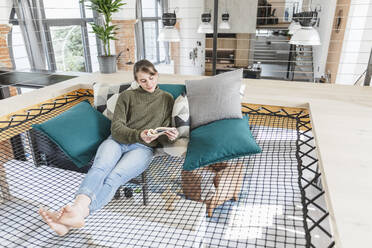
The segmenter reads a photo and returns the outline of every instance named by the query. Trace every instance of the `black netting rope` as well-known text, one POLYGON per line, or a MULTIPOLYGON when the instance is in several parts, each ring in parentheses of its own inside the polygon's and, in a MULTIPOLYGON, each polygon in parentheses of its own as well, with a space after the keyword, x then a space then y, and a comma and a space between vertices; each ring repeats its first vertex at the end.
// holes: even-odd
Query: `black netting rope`
POLYGON ((85 228, 72 230, 64 237, 56 236, 36 213, 39 206, 48 206, 55 211, 73 200, 74 194, 85 174, 61 168, 67 158, 57 152, 52 156, 40 152, 48 141, 46 137, 34 132, 30 131, 30 123, 39 123, 59 114, 84 99, 92 99, 90 94, 74 93, 64 98, 65 104, 58 104, 49 110, 30 115, 27 120, 14 122, 0 131, 0 183, 1 187, 0 204, 0 246, 7 247, 330 247, 335 246, 330 231, 327 208, 325 207, 324 198, 311 130, 307 115, 301 111, 289 114, 286 110, 273 111, 265 107, 250 108, 246 106, 245 114, 249 114, 252 133, 263 150, 261 154, 248 157, 242 157, 228 161, 229 166, 240 169, 217 169, 214 180, 219 182, 214 200, 220 202, 214 209, 211 218, 206 213, 206 205, 201 202, 188 199, 183 192, 182 169, 183 159, 169 156, 160 156, 154 158, 147 172, 148 206, 143 205, 141 190, 141 185, 130 183, 122 186, 123 190, 132 189, 133 196, 128 198, 124 196, 114 199, 105 207, 87 218, 85 228), (173 203, 173 211, 165 210, 168 198, 163 195, 168 191, 177 198, 173 203), (225 199, 233 187, 239 187, 237 200, 225 199))

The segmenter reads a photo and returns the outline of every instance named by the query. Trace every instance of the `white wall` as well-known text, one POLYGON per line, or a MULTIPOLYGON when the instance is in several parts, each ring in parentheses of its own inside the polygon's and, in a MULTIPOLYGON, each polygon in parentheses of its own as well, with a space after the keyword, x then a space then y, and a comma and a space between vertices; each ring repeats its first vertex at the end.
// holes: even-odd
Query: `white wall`
POLYGON ((200 23, 200 17, 204 9, 204 1, 200 0, 190 0, 186 1, 182 0, 169 0, 169 8, 171 12, 178 6, 178 10, 176 13, 178 21, 180 21, 180 33, 181 37, 180 48, 180 74, 197 75, 204 75, 205 55, 205 35, 197 33, 197 30, 200 23), (189 54, 195 46, 198 48, 198 56, 195 63, 189 59, 189 54), (197 46, 197 41, 201 42, 201 46, 197 46))
POLYGON ((9 18, 12 6, 12 0, 1 0, 0 3, 0 24, 8 24, 9 22, 9 18))
POLYGON ((372 46, 372 32, 371 28, 372 18, 372 1, 368 0, 352 0, 350 9, 348 19, 343 45, 338 72, 336 80, 336 84, 345 84, 352 85, 358 78, 366 69, 372 46))
MULTIPOLYGON (((231 26, 230 30, 220 30, 217 32, 224 33, 256 33, 256 28, 257 8, 258 0, 219 0, 218 23, 222 22, 221 16, 225 9, 225 4, 227 7, 227 9, 230 15, 229 21, 231 26)), ((212 23, 213 21, 213 12, 214 0, 205 0, 205 9, 210 9, 212 16, 212 23)), ((198 0, 201 2, 204 0, 198 0)))
POLYGON ((318 31, 320 36, 321 42, 321 46, 314 46, 313 49, 314 73, 314 78, 319 78, 325 74, 325 69, 327 60, 329 44, 330 44, 331 34, 333 26, 333 20, 335 13, 336 8, 337 0, 326 0, 328 1, 320 0, 313 0, 312 9, 313 11, 316 6, 321 5, 321 12, 318 13, 320 20, 319 27, 315 27, 318 31))
POLYGON ((132 20, 136 19, 136 11, 135 13, 136 0, 124 0, 123 2, 127 4, 123 6, 119 12, 114 14, 113 17, 114 20, 132 20))

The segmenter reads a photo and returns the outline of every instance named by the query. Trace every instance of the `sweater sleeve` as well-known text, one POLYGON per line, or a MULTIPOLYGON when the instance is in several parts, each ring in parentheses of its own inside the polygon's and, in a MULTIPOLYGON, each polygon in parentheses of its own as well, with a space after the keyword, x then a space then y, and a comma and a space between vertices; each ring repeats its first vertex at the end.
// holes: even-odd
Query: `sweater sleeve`
POLYGON ((125 97, 125 95, 121 94, 116 104, 115 111, 114 109, 114 114, 111 126, 111 132, 113 139, 123 144, 131 144, 139 142, 143 141, 140 137, 140 130, 138 130, 127 127, 127 117, 129 105, 129 97, 125 97))

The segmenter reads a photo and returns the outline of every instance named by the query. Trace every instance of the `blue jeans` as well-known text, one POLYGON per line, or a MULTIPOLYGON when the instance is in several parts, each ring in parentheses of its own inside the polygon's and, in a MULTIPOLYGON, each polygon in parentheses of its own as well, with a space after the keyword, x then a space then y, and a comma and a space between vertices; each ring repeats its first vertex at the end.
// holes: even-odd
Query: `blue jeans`
POLYGON ((138 143, 128 145, 118 143, 110 136, 99 146, 92 166, 85 177, 76 195, 81 194, 87 195, 92 200, 89 207, 90 213, 92 213, 101 208, 110 202, 118 188, 122 185, 126 183, 131 179, 139 175, 149 167, 153 154, 153 149, 142 144, 138 143))

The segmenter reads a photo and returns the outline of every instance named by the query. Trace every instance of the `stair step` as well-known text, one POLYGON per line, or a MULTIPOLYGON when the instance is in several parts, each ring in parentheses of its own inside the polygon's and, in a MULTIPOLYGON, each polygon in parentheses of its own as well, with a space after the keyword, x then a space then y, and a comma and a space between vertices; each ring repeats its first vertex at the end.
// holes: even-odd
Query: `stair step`
POLYGON ((311 59, 306 59, 296 58, 296 61, 299 62, 307 62, 311 63, 314 61, 311 59))
POLYGON ((258 53, 254 53, 254 55, 265 55, 263 56, 269 55, 276 56, 276 53, 270 52, 269 53, 257 52, 258 53))
POLYGON ((266 54, 268 53, 264 54, 258 53, 259 54, 254 54, 255 57, 261 56, 264 57, 268 57, 266 56, 272 57, 276 57, 276 54, 266 54))
POLYGON ((261 56, 259 55, 268 56, 268 55, 271 56, 276 56, 276 54, 274 53, 254 53, 255 56, 261 56))
POLYGON ((298 53, 294 56, 301 58, 308 58, 308 59, 313 57, 313 54, 305 54, 307 55, 303 54, 298 54, 298 53))
POLYGON ((293 81, 307 81, 311 82, 314 80, 312 78, 302 77, 295 77, 294 76, 293 81))
POLYGON ((261 53, 254 53, 255 56, 260 56, 261 55, 265 56, 269 55, 272 56, 276 56, 276 54, 274 53, 265 53, 259 52, 261 53))
POLYGON ((272 57, 254 57, 254 60, 261 61, 272 62, 281 61, 277 59, 278 58, 272 57))
POLYGON ((297 71, 293 72, 293 74, 299 76, 300 74, 304 74, 303 75, 312 77, 314 73, 313 72, 299 71, 295 72, 297 71))
POLYGON ((313 68, 313 65, 302 65, 296 64, 295 66, 299 68, 313 68))
POLYGON ((295 61, 299 63, 304 63, 308 64, 314 62, 311 60, 305 60, 297 58, 295 61))
POLYGON ((279 60, 276 56, 272 55, 255 55, 254 58, 265 58, 268 59, 266 58, 272 59, 279 60))
POLYGON ((284 61, 276 58, 263 58, 261 59, 257 57, 254 57, 254 61, 255 60, 263 62, 270 62, 281 63, 287 65, 288 63, 288 61, 284 61))
POLYGON ((311 58, 301 58, 297 57, 296 59, 299 61, 306 61, 304 62, 311 61, 312 63, 313 59, 311 58))
POLYGON ((272 50, 268 48, 263 48, 261 49, 255 49, 254 52, 277 52, 274 50, 272 50))
POLYGON ((299 56, 312 56, 313 53, 311 52, 296 52, 296 55, 299 56))

